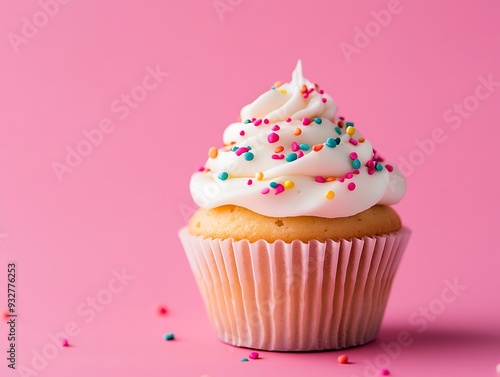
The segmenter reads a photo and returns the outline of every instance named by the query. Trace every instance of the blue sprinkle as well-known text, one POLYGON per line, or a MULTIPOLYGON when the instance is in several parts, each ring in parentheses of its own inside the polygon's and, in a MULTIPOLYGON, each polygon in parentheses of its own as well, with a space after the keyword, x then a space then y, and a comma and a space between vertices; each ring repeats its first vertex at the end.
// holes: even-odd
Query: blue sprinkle
POLYGON ((224 172, 222 172, 218 174, 218 178, 221 180, 226 180, 228 177, 228 173, 223 171, 224 172))
POLYGON ((163 338, 166 340, 173 340, 174 338, 174 334, 172 333, 166 333, 168 334, 164 334, 163 338))
POLYGON ((276 188, 278 184, 277 183, 277 182, 272 181, 270 184, 270 185, 272 188, 276 188))
POLYGON ((361 167, 361 163, 359 159, 356 159, 352 161, 352 165, 354 169, 359 169, 361 167))
POLYGON ((242 362, 247 362, 250 360, 247 358, 243 358, 239 360, 242 362))
POLYGON ((233 153, 234 152, 240 147, 235 146, 232 148, 233 153))
POLYGON ((339 127, 335 127, 335 132, 336 130, 337 134, 341 135, 342 133, 341 129, 339 127))
POLYGON ((326 145, 331 148, 335 148, 337 144, 335 139, 331 138, 328 138, 326 141, 326 145))
POLYGON ((291 153, 286 156, 286 160, 287 162, 291 162, 297 159, 297 154, 295 153, 291 153))
POLYGON ((321 124, 322 123, 322 119, 317 117, 315 119, 314 117, 314 122, 318 124, 321 124))
POLYGON ((302 150, 310 150, 310 146, 307 144, 303 143, 299 145, 299 148, 302 150))
POLYGON ((251 120, 250 119, 246 119, 244 122, 244 124, 252 123, 251 122, 251 120))
POLYGON ((346 122, 345 126, 346 124, 346 128, 352 126, 354 126, 354 123, 352 122, 346 122))
POLYGON ((338 146, 341 142, 341 140, 338 136, 335 140, 335 141, 338 146))
POLYGON ((383 168, 382 164, 379 162, 377 162, 375 168, 377 171, 381 171, 383 168))
POLYGON ((246 152, 244 155, 244 157, 246 161, 250 161, 254 159, 254 154, 250 152, 246 152))

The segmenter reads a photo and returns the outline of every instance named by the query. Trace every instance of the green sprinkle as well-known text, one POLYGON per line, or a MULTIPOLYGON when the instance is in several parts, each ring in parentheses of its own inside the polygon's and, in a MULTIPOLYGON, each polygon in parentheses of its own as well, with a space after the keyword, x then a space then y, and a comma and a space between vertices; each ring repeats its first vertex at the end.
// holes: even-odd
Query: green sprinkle
POLYGON ((286 156, 286 160, 287 162, 291 162, 297 159, 297 154, 292 152, 293 153, 291 153, 286 156))
POLYGON ((244 157, 246 161, 250 161, 254 159, 254 154, 250 152, 246 152, 244 155, 244 157))
POLYGON ((332 138, 328 138, 326 141, 326 145, 331 148, 335 148, 337 145, 336 140, 332 138))
POLYGON ((354 169, 359 169, 361 167, 361 163, 359 159, 356 159, 352 161, 352 165, 354 169))
POLYGON ((318 124, 321 124, 322 123, 322 119, 317 117, 315 119, 314 117, 314 122, 318 124))
POLYGON ((174 338, 174 334, 172 333, 166 333, 168 334, 164 334, 163 338, 166 340, 173 340, 174 338))
POLYGON ((335 132, 336 130, 337 134, 341 135, 342 133, 341 129, 339 127, 335 127, 335 132))
POLYGON ((218 175, 218 178, 221 180, 226 180, 228 177, 228 173, 223 171, 224 172, 220 172, 218 175))
POLYGON ((311 147, 307 144, 303 143, 299 145, 299 148, 302 150, 310 150, 311 147))
POLYGON ((278 184, 277 182, 272 181, 270 184, 270 185, 272 188, 276 188, 278 184))
POLYGON ((383 168, 382 164, 379 162, 377 162, 375 166, 375 168, 377 171, 381 171, 383 168))

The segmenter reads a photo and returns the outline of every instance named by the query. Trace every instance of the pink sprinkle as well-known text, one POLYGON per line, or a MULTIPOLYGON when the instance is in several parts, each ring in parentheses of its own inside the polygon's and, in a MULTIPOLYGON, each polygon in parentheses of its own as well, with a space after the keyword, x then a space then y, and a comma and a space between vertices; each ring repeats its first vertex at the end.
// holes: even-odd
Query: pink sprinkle
POLYGON ((319 176, 318 176, 315 178, 316 182, 321 183, 325 183, 326 181, 323 177, 319 176))
POLYGON ((358 158, 358 156, 356 152, 351 152, 350 155, 349 155, 352 160, 354 160, 358 158))
POLYGON ((394 169, 392 165, 387 164, 386 166, 385 164, 386 169, 390 172, 392 172, 394 169))
POLYGON ((282 184, 278 184, 275 190, 275 195, 277 195, 284 191, 285 190, 283 185, 282 184))
POLYGON ((161 305, 157 307, 157 311, 159 315, 166 315, 168 310, 167 309, 165 306, 161 305))
POLYGON ((258 359, 259 357, 259 353, 257 352, 252 352, 249 354, 249 358, 252 359, 258 359))
POLYGON ((348 189, 351 191, 353 191, 356 187, 355 183, 354 182, 350 182, 348 185, 348 189))
POLYGON ((312 122, 311 121, 309 118, 305 117, 304 119, 303 117, 302 124, 304 125, 308 125, 312 122))
POLYGON ((269 143, 274 143, 278 141, 279 139, 279 135, 275 133, 270 133, 272 134, 269 134, 267 138, 269 143))
POLYGON ((262 119, 259 119, 255 121, 254 124, 255 126, 259 126, 262 122, 262 119))
POLYGON ((360 174, 360 171, 357 169, 352 172, 357 175, 360 174))
POLYGON ((369 167, 369 168, 374 166, 374 164, 373 160, 369 160, 368 162, 367 160, 366 166, 369 167))
POLYGON ((307 99, 309 95, 307 92, 303 94, 303 98, 307 99))
POLYGON ((353 173, 352 172, 348 172, 345 177, 347 179, 351 179, 353 177, 353 173))
POLYGON ((62 346, 65 347, 69 347, 69 345, 68 338, 67 340, 66 338, 62 340, 62 346))
POLYGON ((265 188, 262 190, 261 191, 262 194, 268 194, 270 191, 270 189, 266 187, 267 188, 265 188))
POLYGON ((322 98, 322 102, 325 103, 326 103, 327 99, 326 98, 322 98))
POLYGON ((251 121, 254 122, 255 122, 256 118, 252 118, 251 121))
POLYGON ((266 117, 263 122, 265 123, 263 124, 269 124, 269 121, 266 117))
POLYGON ((384 368, 385 369, 380 369, 379 371, 379 375, 384 376, 390 375, 390 371, 389 370, 384 368))
POLYGON ((285 156, 282 154, 273 154, 272 157, 272 159, 283 159, 285 156))
POLYGON ((202 166, 201 165, 198 169, 199 172, 200 170, 200 172, 205 170, 206 169, 202 166))
POLYGON ((245 134, 245 131, 243 130, 241 130, 239 134, 242 136, 246 135, 245 134))
POLYGON ((311 93, 316 89, 314 88, 310 88, 312 89, 309 89, 308 93, 310 94, 311 93))
POLYGON ((348 141, 352 144, 355 145, 359 144, 358 143, 358 141, 352 138, 348 141))
POLYGON ((287 118, 286 121, 287 122, 291 122, 292 119, 291 118, 287 118))
POLYGON ((250 179, 247 181, 247 185, 252 185, 253 182, 252 179, 250 179))
POLYGON ((273 131, 277 131, 280 130, 279 124, 278 126, 277 124, 273 126, 272 129, 273 131))
POLYGON ((374 174, 375 170, 375 168, 371 167, 369 167, 368 170, 368 174, 370 175, 374 174))
POLYGON ((235 152, 236 155, 239 156, 244 153, 248 152, 248 148, 244 147, 239 147, 235 152))
POLYGON ((302 150, 300 150, 297 155, 297 158, 300 158, 304 156, 304 154, 302 150))
POLYGON ((343 181, 344 183, 345 179, 344 177, 340 177, 339 176, 338 181, 342 183, 343 181))
POLYGON ((299 150, 300 149, 298 144, 294 141, 292 144, 292 149, 294 152, 299 150))
POLYGON ((324 94, 324 90, 320 89, 319 91, 318 89, 319 94, 324 94))

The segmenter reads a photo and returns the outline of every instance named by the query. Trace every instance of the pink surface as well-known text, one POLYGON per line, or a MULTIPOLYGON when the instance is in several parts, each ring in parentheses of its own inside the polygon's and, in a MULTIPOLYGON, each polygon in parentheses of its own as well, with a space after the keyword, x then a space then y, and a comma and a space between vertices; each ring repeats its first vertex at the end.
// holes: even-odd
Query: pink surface
POLYGON ((253 1, 231 0, 187 2, 63 1, 58 7, 52 0, 24 1, 4 0, 0 5, 0 293, 0 307, 7 307, 7 261, 17 262, 16 372, 6 367, 8 325, 0 323, 0 375, 73 376, 269 376, 281 373, 290 376, 373 376, 377 367, 387 367, 393 376, 493 376, 500 359, 500 316, 496 211, 499 206, 495 171, 498 161, 500 81, 499 6, 497 1, 460 2, 456 1, 375 1, 365 5, 343 2, 253 1), (339 352, 292 354, 262 352, 263 360, 239 361, 251 351, 222 344, 214 336, 177 235, 193 207, 188 190, 189 175, 205 161, 208 146, 220 145, 223 128, 237 117, 239 109, 278 80, 288 80, 298 58, 302 58, 306 77, 317 82, 336 99, 341 114, 350 118, 386 157, 401 167, 408 177, 409 191, 397 208, 413 236, 396 277, 379 338, 370 345, 339 352), (65 331, 71 347, 56 350, 50 338, 65 331), (152 309, 161 302, 171 309, 161 318, 152 309), (353 363, 341 366, 336 361, 341 352, 348 354, 353 363), (161 336, 173 332, 177 339, 167 343, 161 336), (85 157, 69 156, 77 147, 85 157), (32 369, 33 373, 19 373, 20 366, 32 369))

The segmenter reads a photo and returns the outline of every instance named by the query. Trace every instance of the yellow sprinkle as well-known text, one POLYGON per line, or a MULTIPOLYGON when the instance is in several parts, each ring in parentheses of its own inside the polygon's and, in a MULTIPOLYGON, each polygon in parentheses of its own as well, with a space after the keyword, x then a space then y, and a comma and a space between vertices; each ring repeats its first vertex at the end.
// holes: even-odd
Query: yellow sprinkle
POLYGON ((355 132, 355 128, 351 126, 347 127, 346 131, 348 135, 352 136, 355 132))
POLYGON ((218 155, 218 149, 215 147, 211 147, 208 152, 208 156, 213 159, 215 159, 218 155))
POLYGON ((276 81, 273 86, 273 87, 278 88, 282 85, 282 82, 280 81, 276 81))
POLYGON ((333 191, 329 190, 326 194, 327 195, 325 195, 327 199, 333 199, 335 195, 333 191))
POLYGON ((290 189, 294 187, 294 182, 290 180, 286 180, 283 184, 283 185, 286 189, 290 189))
POLYGON ((259 181, 261 181, 262 180, 264 176, 262 172, 258 172, 255 174, 255 178, 259 181))
POLYGON ((282 94, 286 94, 288 92, 284 89, 282 89, 281 92, 282 94))

